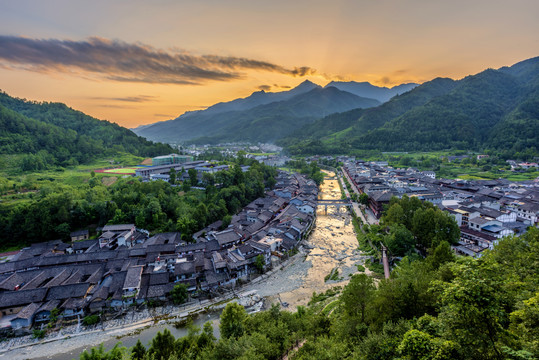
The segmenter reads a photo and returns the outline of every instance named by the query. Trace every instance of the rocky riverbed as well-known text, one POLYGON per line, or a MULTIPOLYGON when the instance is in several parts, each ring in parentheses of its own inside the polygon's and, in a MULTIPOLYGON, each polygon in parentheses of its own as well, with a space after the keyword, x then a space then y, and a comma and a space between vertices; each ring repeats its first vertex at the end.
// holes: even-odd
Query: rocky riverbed
MULTIPOLYGON (((347 284, 351 275, 358 272, 356 265, 363 264, 366 257, 359 251, 356 237, 348 210, 343 207, 338 211, 335 207, 328 207, 327 215, 324 208, 318 208, 316 225, 305 245, 306 253, 297 255, 287 267, 268 278, 258 290, 260 295, 270 297, 270 301, 275 302, 279 301, 288 303, 291 310, 297 306, 307 304, 312 296, 313 292, 321 293, 334 286, 343 286, 347 284), (335 269, 339 270, 338 280, 325 281, 325 277, 335 269)), ((341 199, 340 187, 337 180, 326 180, 321 187, 320 198, 325 199, 341 199)))

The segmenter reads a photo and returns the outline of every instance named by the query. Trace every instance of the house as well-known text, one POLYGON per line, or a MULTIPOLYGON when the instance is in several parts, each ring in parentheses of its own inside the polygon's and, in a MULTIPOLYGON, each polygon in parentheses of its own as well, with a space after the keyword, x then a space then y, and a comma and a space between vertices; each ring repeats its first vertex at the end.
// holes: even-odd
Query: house
POLYGON ((369 206, 372 211, 377 218, 380 218, 382 214, 383 210, 383 206, 389 203, 393 195, 393 193, 386 191, 382 192, 375 192, 369 195, 369 206))
POLYGON ((35 314, 40 307, 42 303, 31 303, 23 308, 17 315, 16 317, 11 320, 11 325, 12 329, 16 330, 21 329, 27 329, 31 327, 33 323, 35 314))
POLYGON ((424 171, 420 173, 423 174, 423 175, 428 177, 432 179, 435 179, 436 177, 436 175, 434 171, 424 171))
POLYGON ((120 224, 116 225, 105 225, 102 230, 102 233, 99 238, 99 247, 102 248, 107 247, 111 247, 115 245, 120 246, 125 246, 132 247, 136 242, 136 228, 134 224, 120 224))
POLYGON ((46 302, 39 308, 35 314, 34 322, 38 323, 49 322, 51 317, 51 313, 54 309, 58 309, 60 304, 60 300, 51 300, 47 302, 46 302))
POLYGON ((312 202, 307 201, 300 205, 298 205, 296 206, 299 211, 306 214, 314 214, 316 208, 316 204, 312 202))
POLYGON ((99 240, 95 239, 84 240, 71 243, 71 251, 68 251, 68 252, 77 254, 81 254, 96 248, 97 247, 99 247, 99 240))
POLYGON ((488 233, 496 238, 500 238, 504 236, 511 235, 513 232, 510 230, 503 227, 503 223, 497 220, 488 219, 480 217, 476 217, 471 219, 469 223, 469 227, 473 230, 488 233))
POLYGON ((475 208, 459 207, 458 208, 452 209, 452 213, 454 216, 456 221, 459 226, 468 226, 469 224, 470 219, 474 218, 479 217, 480 213, 475 208))
POLYGON ((274 252, 278 250, 281 246, 282 242, 282 238, 274 237, 270 235, 265 237, 257 242, 257 243, 261 245, 265 245, 269 246, 270 250, 270 252, 274 252))
POLYGON ((515 201, 507 205, 507 209, 511 210, 516 212, 517 216, 522 218, 528 221, 531 225, 535 225, 538 223, 539 215, 539 203, 535 202, 529 201, 523 199, 518 201, 515 201))
POLYGON ((493 236, 486 233, 480 231, 474 230, 468 227, 462 226, 460 228, 461 236, 460 241, 461 245, 467 246, 470 245, 477 246, 483 249, 492 249, 497 242, 497 238, 493 236))
POLYGON ((84 317, 84 309, 86 305, 85 299, 81 298, 69 298, 64 301, 60 307, 63 311, 62 315, 64 319, 72 319, 78 317, 84 317))
POLYGON ((24 308, 28 305, 32 303, 41 303, 44 301, 47 294, 47 288, 38 288, 38 289, 11 291, 0 294, 0 313, 1 317, 17 314, 24 308))
POLYGON ((128 303, 132 302, 132 299, 135 298, 139 291, 141 286, 141 278, 143 269, 143 265, 138 265, 136 266, 132 266, 128 268, 123 285, 122 292, 122 296, 128 303))
POLYGON ((71 232, 70 234, 71 240, 72 242, 76 241, 87 240, 89 237, 89 231, 87 230, 78 230, 80 231, 71 232))
POLYGON ((225 248, 230 247, 239 243, 242 237, 233 229, 228 229, 223 231, 215 233, 212 234, 213 239, 217 240, 219 244, 220 248, 225 248))
POLYGON ((193 157, 188 155, 170 154, 168 155, 159 156, 152 158, 152 165, 155 166, 167 165, 176 164, 180 164, 184 163, 191 162, 193 161, 193 157))

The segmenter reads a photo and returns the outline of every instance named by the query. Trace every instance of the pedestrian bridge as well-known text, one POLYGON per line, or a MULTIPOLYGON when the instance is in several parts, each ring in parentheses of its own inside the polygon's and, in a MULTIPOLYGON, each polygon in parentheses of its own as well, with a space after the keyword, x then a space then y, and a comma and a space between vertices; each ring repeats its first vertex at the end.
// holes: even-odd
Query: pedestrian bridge
POLYGON ((329 199, 321 199, 317 200, 319 206, 323 205, 325 209, 326 215, 327 213, 328 206, 336 206, 337 208, 337 212, 340 212, 340 208, 343 206, 345 207, 349 207, 353 206, 349 199, 333 199, 335 200, 329 199))
POLYGON ((349 199, 318 199, 317 201, 319 205, 336 205, 351 206, 351 203, 349 199))

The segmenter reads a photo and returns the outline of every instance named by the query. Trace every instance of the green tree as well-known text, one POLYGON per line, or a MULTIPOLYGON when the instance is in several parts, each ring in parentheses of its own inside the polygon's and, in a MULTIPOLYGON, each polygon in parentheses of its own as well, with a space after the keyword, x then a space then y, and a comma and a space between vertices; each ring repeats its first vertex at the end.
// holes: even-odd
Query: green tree
POLYGON ((174 304, 178 305, 182 304, 186 302, 188 298, 188 293, 187 286, 184 284, 178 284, 174 286, 175 287, 171 290, 170 294, 174 304))
POLYGON ((232 216, 230 215, 225 215, 222 219, 222 229, 226 229, 230 224, 232 220, 232 216))
POLYGON ((365 322, 366 309, 374 294, 375 288, 374 283, 372 278, 364 274, 356 274, 351 278, 349 283, 343 292, 341 299, 344 304, 344 309, 349 316, 357 318, 362 322, 365 322))
POLYGON ((175 184, 176 182, 177 175, 176 170, 172 167, 169 172, 170 179, 169 180, 170 184, 175 184))
POLYGON ((369 196, 365 193, 363 193, 359 195, 358 199, 360 203, 366 206, 368 205, 369 201, 369 196))
POLYGON ((259 254, 255 259, 255 261, 254 263, 259 272, 259 273, 263 273, 263 272, 265 265, 265 259, 263 254, 259 254))
POLYGON ((216 339, 213 333, 213 327, 211 322, 206 322, 203 327, 203 330, 199 337, 197 341, 197 344, 200 349, 208 348, 209 347, 213 347, 214 343, 216 339))
POLYGON ((205 187, 210 186, 216 185, 215 184, 215 178, 214 174, 208 172, 204 172, 202 175, 202 181, 205 187))
POLYGON ((146 349, 139 339, 138 338, 137 342, 131 351, 131 359, 134 360, 144 360, 146 353, 147 350, 146 349))
POLYGON ((539 356, 539 291, 534 296, 524 301, 519 305, 517 310, 511 313, 511 326, 512 332, 520 337, 524 343, 524 347, 530 351, 535 357, 539 356))
POLYGON ((384 237, 384 242, 390 253, 394 256, 404 256, 408 252, 413 249, 415 244, 415 240, 413 235, 404 225, 400 224, 395 224, 390 227, 390 233, 384 237))
POLYGON ((244 321, 247 317, 247 314, 243 306, 242 306, 237 303, 233 302, 228 304, 223 311, 220 318, 220 329, 221 337, 226 338, 238 338, 242 336, 244 332, 244 321))
POLYGON ((190 191, 191 189, 191 187, 190 182, 186 181, 183 181, 182 186, 182 191, 186 192, 186 193, 190 191))
POLYGON ((441 265, 454 261, 455 257, 452 251, 451 252, 451 247, 447 241, 442 241, 432 252, 427 258, 427 260, 436 271, 441 265))
POLYGON ((196 186, 198 185, 198 181, 197 172, 195 169, 189 169, 188 172, 189 177, 191 186, 196 186))
POLYGON ((175 353, 175 339, 168 329, 164 329, 162 334, 160 331, 156 335, 152 340, 150 346, 148 350, 148 355, 153 356, 154 359, 158 360, 165 360, 175 353))
POLYGON ((440 299, 441 307, 439 316, 448 338, 459 344, 470 352, 469 357, 475 359, 502 359, 499 341, 503 334, 503 330, 500 321, 500 316, 503 312, 503 304, 496 279, 483 275, 491 270, 483 272, 480 263, 468 259, 463 263, 454 265, 452 269, 457 276, 451 283, 438 283, 441 293, 440 299))
POLYGON ((394 224, 400 224, 405 225, 406 223, 406 217, 404 211, 402 207, 399 203, 394 203, 396 204, 391 205, 384 215, 383 217, 383 221, 384 223, 389 225, 394 224))
POLYGON ((399 352, 404 355, 404 359, 417 360, 424 360, 431 359, 431 352, 433 351, 431 341, 431 336, 423 332, 413 329, 407 332, 404 336, 402 341, 398 348, 399 352))

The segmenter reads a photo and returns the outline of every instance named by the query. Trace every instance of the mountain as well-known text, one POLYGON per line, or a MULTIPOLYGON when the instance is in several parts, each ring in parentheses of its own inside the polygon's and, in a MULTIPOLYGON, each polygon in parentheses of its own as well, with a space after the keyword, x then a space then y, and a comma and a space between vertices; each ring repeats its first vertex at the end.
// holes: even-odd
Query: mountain
MULTIPOLYGON (((285 101, 297 95, 305 93, 317 88, 321 88, 321 86, 313 83, 307 79, 296 87, 288 91, 269 93, 263 90, 254 92, 249 96, 245 98, 236 99, 228 102, 221 102, 211 106, 203 110, 193 111, 186 112, 176 119, 185 118, 195 115, 196 117, 200 116, 204 117, 232 111, 241 111, 248 110, 257 106, 279 101, 285 101)), ((137 134, 145 136, 143 130, 153 125, 164 122, 165 121, 146 125, 141 125, 135 128, 131 130, 137 134)))
POLYGON ((0 154, 26 154, 27 163, 24 167, 26 171, 46 168, 52 165, 66 166, 81 163, 87 163, 96 158, 111 155, 120 152, 127 152, 140 156, 153 156, 174 151, 170 146, 163 144, 155 144, 134 134, 129 130, 116 124, 94 118, 60 103, 38 102, 15 98, 0 91, 0 154))
POLYGON ((388 101, 395 96, 409 91, 418 86, 416 83, 412 83, 402 84, 391 88, 375 86, 367 82, 357 82, 353 81, 349 82, 338 82, 332 81, 325 86, 328 87, 332 86, 344 91, 363 97, 375 99, 383 103, 388 101))
POLYGON ((537 145, 539 140, 539 56, 498 70, 488 69, 480 73, 457 81, 439 78, 425 83, 402 95, 397 96, 380 106, 357 114, 357 119, 352 119, 344 113, 328 119, 318 121, 300 130, 305 134, 315 134, 297 142, 297 133, 280 141, 292 153, 310 153, 310 147, 329 152, 347 152, 356 149, 366 149, 388 151, 437 150, 450 148, 483 150, 494 149, 513 152, 530 151, 537 153, 537 145), (339 123, 338 129, 327 124, 321 124, 325 122, 339 123))
POLYGON ((204 110, 203 110, 205 114, 215 114, 232 111, 244 111, 253 108, 257 106, 279 101, 284 101, 301 94, 306 93, 314 89, 320 88, 322 87, 308 80, 306 80, 291 90, 272 93, 268 93, 263 90, 252 93, 249 97, 234 100, 229 102, 219 103, 211 106, 204 110))
POLYGON ((340 139, 346 140, 358 137, 369 131, 380 127, 388 121, 405 113, 415 107, 423 105, 432 99, 447 93, 453 89, 457 83, 453 80, 446 78, 437 78, 401 95, 397 96, 390 101, 377 107, 359 111, 353 110, 348 112, 330 115, 300 129, 286 138, 279 140, 278 144, 289 148, 292 153, 310 152, 311 146, 307 146, 302 142, 297 141, 307 139, 319 141, 324 138, 332 140, 326 142, 335 147, 334 152, 343 152, 350 148, 350 144, 341 142, 340 139))
POLYGON ((310 82, 306 81, 290 91, 277 93, 267 93, 257 92, 244 99, 238 99, 228 103, 217 104, 205 110, 185 114, 174 120, 157 123, 151 126, 134 129, 136 133, 151 140, 170 142, 182 142, 210 143, 240 141, 264 142, 273 141, 287 135, 292 131, 302 126, 310 123, 325 115, 357 108, 366 108, 376 106, 380 104, 377 100, 364 98, 332 87, 323 88, 310 82))

